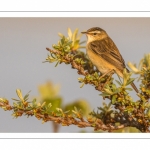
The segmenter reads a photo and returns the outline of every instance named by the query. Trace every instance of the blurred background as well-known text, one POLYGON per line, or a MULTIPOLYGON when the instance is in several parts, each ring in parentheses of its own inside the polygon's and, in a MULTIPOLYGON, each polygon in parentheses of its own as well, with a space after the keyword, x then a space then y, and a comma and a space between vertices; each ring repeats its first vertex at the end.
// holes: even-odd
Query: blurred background
MULTIPOLYGON (((144 54, 149 53, 150 49, 150 18, 0 18, 0 75, 1 73, 0 82, 0 97, 4 97, 10 100, 11 104, 14 102, 10 98, 17 98, 16 91, 17 88, 21 89, 24 95, 31 90, 30 95, 31 100, 35 97, 40 100, 41 96, 41 87, 48 85, 48 83, 53 86, 59 85, 56 92, 63 100, 63 105, 80 100, 86 100, 90 106, 91 110, 97 110, 97 107, 102 105, 103 101, 98 92, 91 85, 85 85, 82 89, 76 78, 80 77, 75 69, 71 69, 70 65, 66 65, 62 64, 55 67, 55 63, 42 63, 47 58, 48 51, 46 51, 46 47, 52 48, 52 44, 57 43, 59 39, 58 32, 67 35, 67 30, 69 26, 74 31, 77 27, 80 31, 84 31, 92 27, 100 27, 107 31, 108 35, 112 38, 120 51, 126 63, 130 61, 138 64, 144 54)), ((21 132, 33 133, 36 132, 53 132, 53 126, 51 122, 43 123, 34 117, 28 117, 25 116, 15 119, 11 116, 12 112, 6 111, 0 109, 0 132, 8 133, 21 132)), ((87 132, 92 132, 92 128, 81 129, 75 126, 63 127, 59 126, 59 132, 63 132, 67 133, 72 132, 81 132, 85 130, 87 132)), ((135 99, 137 98, 133 90, 131 94, 135 99)), ((86 36, 82 36, 82 40, 86 40, 86 36)), ((135 82, 138 87, 139 83, 135 82)))

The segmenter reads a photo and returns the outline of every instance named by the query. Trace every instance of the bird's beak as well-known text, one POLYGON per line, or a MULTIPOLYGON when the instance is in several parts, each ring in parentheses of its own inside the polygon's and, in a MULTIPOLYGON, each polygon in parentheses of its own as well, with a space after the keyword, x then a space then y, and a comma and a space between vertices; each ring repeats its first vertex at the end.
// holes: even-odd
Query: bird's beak
POLYGON ((87 32, 80 32, 83 34, 87 34, 87 32))

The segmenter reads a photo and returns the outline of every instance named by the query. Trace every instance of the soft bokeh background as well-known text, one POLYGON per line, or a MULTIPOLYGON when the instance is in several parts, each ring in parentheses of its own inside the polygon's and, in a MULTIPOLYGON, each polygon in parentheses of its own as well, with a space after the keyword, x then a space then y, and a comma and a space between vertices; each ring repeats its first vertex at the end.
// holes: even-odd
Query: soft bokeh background
MULTIPOLYGON (((37 87, 49 80, 56 84, 61 84, 61 89, 60 94, 63 98, 65 103, 73 101, 79 98, 85 98, 90 104, 92 109, 97 109, 97 106, 101 105, 103 101, 99 95, 99 92, 94 89, 94 87, 87 85, 81 89, 77 79, 79 76, 75 70, 70 68, 70 65, 59 65, 55 69, 54 64, 43 63, 48 53, 45 48, 47 47, 51 48, 52 44, 56 44, 59 39, 57 33, 60 32, 67 35, 67 28, 69 27, 74 31, 77 27, 81 31, 97 26, 102 28, 107 31, 107 32, 116 44, 124 58, 126 62, 130 61, 137 64, 144 54, 149 53, 150 49, 150 18, 0 18, 0 75, 1 73, 0 82, 0 97, 5 97, 12 101, 11 98, 17 98, 15 89, 20 88, 24 94, 31 90, 30 96, 31 98, 38 95, 38 91, 37 87)), ((14 120, 10 112, 5 112, 0 108, 0 132, 52 132, 52 130, 50 122, 43 124, 34 117, 28 118, 24 116, 14 120)), ((68 127, 61 127, 59 131, 62 132, 78 132, 82 130, 74 126, 68 127)), ((137 98, 133 90, 132 94, 134 98, 137 98)), ((85 35, 81 39, 86 40, 85 35)), ((93 131, 89 127, 88 132, 93 131)))

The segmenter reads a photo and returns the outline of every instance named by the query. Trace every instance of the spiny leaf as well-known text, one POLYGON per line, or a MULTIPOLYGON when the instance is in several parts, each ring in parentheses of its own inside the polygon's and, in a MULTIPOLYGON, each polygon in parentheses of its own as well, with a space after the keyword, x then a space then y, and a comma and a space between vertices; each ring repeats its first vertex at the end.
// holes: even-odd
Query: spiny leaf
POLYGON ((75 30, 72 37, 73 45, 75 44, 76 38, 78 31, 78 29, 75 29, 75 30))
POLYGON ((60 62, 61 61, 57 61, 56 65, 54 66, 57 67, 60 62))
POLYGON ((135 65, 134 66, 131 62, 127 62, 129 63, 127 64, 132 71, 137 74, 140 73, 140 70, 137 69, 135 65))
POLYGON ((81 88, 86 84, 84 83, 82 83, 80 87, 81 88))
POLYGON ((122 85, 118 80, 115 80, 121 87, 122 85))
POLYGON ((62 33, 58 33, 58 35, 62 38, 64 35, 62 33))
POLYGON ((116 102, 117 95, 113 95, 112 100, 112 104, 115 104, 116 102))
POLYGON ((21 100, 23 101, 23 98, 22 93, 20 89, 17 89, 16 92, 18 96, 20 99, 21 100))
POLYGON ((113 93, 110 89, 104 88, 104 91, 110 95, 114 94, 113 93))
POLYGON ((29 97, 29 93, 32 91, 30 91, 24 96, 24 100, 27 101, 29 97))
POLYGON ((19 100, 14 98, 10 98, 15 101, 21 101, 19 100))
POLYGON ((126 85, 128 85, 132 83, 135 79, 134 78, 130 78, 127 82, 126 85))
POLYGON ((130 88, 125 88, 125 90, 133 91, 132 90, 134 89, 130 88))
POLYGON ((102 96, 110 96, 110 94, 106 93, 102 93, 98 95, 102 96))
POLYGON ((68 28, 68 35, 70 39, 71 41, 72 39, 72 32, 70 28, 68 28))

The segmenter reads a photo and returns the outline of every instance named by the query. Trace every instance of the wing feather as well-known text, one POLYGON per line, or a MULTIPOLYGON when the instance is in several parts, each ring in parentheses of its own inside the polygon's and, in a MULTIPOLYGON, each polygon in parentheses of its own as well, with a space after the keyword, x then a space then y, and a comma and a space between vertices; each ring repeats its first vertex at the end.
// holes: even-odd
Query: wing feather
POLYGON ((122 72, 124 68, 126 68, 124 60, 121 55, 118 49, 115 44, 110 37, 108 37, 102 40, 98 40, 94 41, 89 44, 91 50, 95 53, 103 58, 109 63, 115 66, 122 72))

